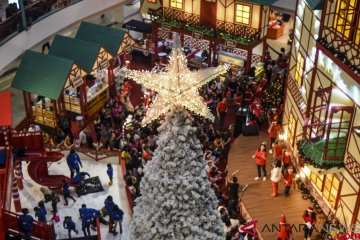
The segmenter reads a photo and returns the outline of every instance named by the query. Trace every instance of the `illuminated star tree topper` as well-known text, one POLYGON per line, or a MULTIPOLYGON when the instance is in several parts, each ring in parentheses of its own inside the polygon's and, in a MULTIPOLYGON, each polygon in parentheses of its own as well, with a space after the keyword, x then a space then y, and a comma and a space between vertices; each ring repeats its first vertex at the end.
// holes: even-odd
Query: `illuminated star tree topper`
POLYGON ((173 48, 169 57, 170 58, 168 66, 165 69, 165 71, 159 73, 147 71, 143 71, 127 70, 127 77, 131 78, 136 82, 147 88, 157 92, 157 95, 154 101, 150 106, 141 124, 146 125, 160 117, 161 115, 173 110, 176 107, 181 106, 188 110, 211 120, 215 120, 206 104, 198 93, 198 89, 221 74, 227 71, 228 67, 227 65, 221 65, 217 67, 212 67, 196 71, 191 71, 187 66, 187 60, 180 42, 180 37, 176 34, 174 37, 174 41, 173 48))

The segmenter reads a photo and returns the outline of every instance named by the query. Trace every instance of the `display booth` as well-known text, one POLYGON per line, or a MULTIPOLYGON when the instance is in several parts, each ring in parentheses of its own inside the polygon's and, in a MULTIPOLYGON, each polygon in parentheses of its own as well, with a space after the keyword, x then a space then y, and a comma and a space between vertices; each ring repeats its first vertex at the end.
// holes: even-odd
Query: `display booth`
MULTIPOLYGON (((82 83, 82 79, 86 76, 86 72, 79 67, 73 60, 66 59, 50 55, 46 55, 33 51, 27 50, 24 54, 20 65, 13 81, 11 87, 23 91, 26 112, 26 116, 29 122, 33 122, 46 127, 53 128, 58 128, 58 116, 61 112, 65 112, 68 108, 66 103, 65 103, 63 95, 70 92, 82 83)), ((80 90, 77 95, 71 93, 71 96, 76 96, 78 100, 73 102, 79 101, 80 105, 80 111, 83 111, 85 99, 80 90)))
POLYGON ((285 23, 283 20, 283 16, 278 14, 272 10, 270 10, 269 19, 269 23, 267 33, 267 37, 270 39, 277 39, 283 35, 285 27, 285 23))
POLYGON ((80 78, 75 81, 75 86, 65 91, 64 96, 65 106, 68 111, 82 115, 85 120, 98 112, 109 99, 109 81, 110 77, 109 74, 110 62, 113 58, 111 54, 104 48, 98 44, 72 38, 56 35, 48 54, 72 60, 87 74, 84 80, 80 78), (79 96, 81 95, 86 96, 84 99, 84 108, 81 110, 79 96))
MULTIPOLYGON (((130 36, 135 39, 136 43, 136 44, 133 45, 134 50, 138 51, 143 52, 145 56, 149 56, 149 49, 150 45, 152 48, 152 42, 151 38, 152 28, 150 23, 145 23, 145 22, 132 19, 132 20, 129 21, 123 24, 123 28, 127 29, 130 36), (134 37, 134 36, 138 36, 139 37, 134 37)), ((153 47, 150 51, 152 52, 154 51, 153 47)))
POLYGON ((111 93, 115 93, 115 90, 117 81, 120 77, 120 68, 125 66, 125 62, 131 60, 131 53, 136 42, 125 30, 108 27, 86 22, 82 22, 79 28, 75 37, 77 39, 86 41, 98 44, 111 54, 113 59, 109 61, 109 88, 111 93))
MULTIPOLYGON (((231 68, 232 71, 234 76, 239 76, 243 73, 245 64, 246 62, 246 57, 242 57, 239 55, 223 51, 219 51, 218 54, 218 58, 219 64, 230 64, 231 68)), ((224 80, 224 76, 223 77, 222 75, 221 80, 224 80)))

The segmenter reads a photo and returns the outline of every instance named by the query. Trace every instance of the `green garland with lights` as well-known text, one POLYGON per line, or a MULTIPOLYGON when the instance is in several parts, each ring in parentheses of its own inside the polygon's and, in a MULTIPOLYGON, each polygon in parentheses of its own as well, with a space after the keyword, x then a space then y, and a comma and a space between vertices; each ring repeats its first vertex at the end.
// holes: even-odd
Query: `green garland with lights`
POLYGON ((161 16, 157 16, 151 20, 159 24, 165 23, 168 24, 173 27, 187 30, 192 32, 194 31, 203 33, 203 34, 211 37, 215 37, 226 40, 230 40, 235 41, 240 44, 247 45, 251 45, 255 43, 256 43, 260 36, 260 32, 259 31, 254 34, 250 35, 234 35, 228 32, 221 30, 203 26, 194 23, 190 24, 184 21, 178 20, 169 19, 161 16))
POLYGON ((324 150, 319 148, 317 145, 307 140, 301 140, 296 143, 298 144, 297 145, 298 153, 304 161, 305 164, 309 164, 312 165, 317 168, 327 170, 333 168, 343 168, 344 166, 344 161, 340 160, 324 160, 323 157, 324 150))

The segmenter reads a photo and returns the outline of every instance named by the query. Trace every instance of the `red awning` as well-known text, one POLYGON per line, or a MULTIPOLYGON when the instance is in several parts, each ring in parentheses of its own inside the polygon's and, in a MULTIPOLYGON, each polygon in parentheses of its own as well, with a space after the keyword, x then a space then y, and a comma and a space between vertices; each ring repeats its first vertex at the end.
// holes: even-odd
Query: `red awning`
POLYGON ((12 121, 11 102, 11 93, 9 92, 0 92, 0 107, 1 111, 0 118, 0 127, 3 126, 10 126, 12 125, 12 121))

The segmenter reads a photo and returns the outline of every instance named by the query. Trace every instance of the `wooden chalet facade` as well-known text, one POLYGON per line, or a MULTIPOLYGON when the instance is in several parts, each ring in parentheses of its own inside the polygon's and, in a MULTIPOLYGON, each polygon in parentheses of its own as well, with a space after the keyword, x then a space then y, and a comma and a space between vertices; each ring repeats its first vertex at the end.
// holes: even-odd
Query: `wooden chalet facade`
MULTIPOLYGON (((251 65, 261 61, 264 54, 270 8, 268 7, 277 0, 264 1, 260 0, 237 1, 235 0, 196 0, 192 1, 182 0, 162 0, 162 7, 156 10, 149 10, 152 16, 153 30, 153 40, 155 43, 159 39, 164 39, 169 38, 171 32, 177 32, 181 34, 184 47, 195 48, 199 50, 206 50, 212 57, 212 63, 209 58, 209 64, 213 64, 219 56, 216 55, 220 52, 233 54, 244 61, 244 67, 245 71, 249 70, 251 65)), ((158 1, 144 0, 149 2, 145 5, 151 9, 157 8, 158 1), (150 2, 154 2, 152 6, 150 2)))
POLYGON ((109 82, 114 81, 114 80, 109 73, 110 62, 113 58, 111 54, 98 44, 93 43, 77 39, 56 35, 48 54, 54 56, 65 58, 71 60, 78 66, 88 74, 83 79, 79 78, 74 81, 71 91, 62 95, 62 101, 64 101, 67 111, 82 115, 84 120, 92 116, 100 110, 107 101, 109 97, 109 82), (87 80, 89 76, 102 80, 101 86, 102 86, 100 90, 91 92, 91 89, 99 89, 99 83, 96 83, 92 80, 87 80))
POLYGON ((301 170, 301 177, 308 187, 313 189, 315 197, 325 204, 320 204, 326 213, 330 210, 342 224, 350 225, 355 224, 360 224, 360 215, 359 211, 360 201, 360 74, 359 63, 360 31, 360 0, 298 0, 296 12, 294 39, 292 47, 289 71, 287 82, 284 113, 283 118, 283 127, 288 146, 293 151, 298 166, 301 170))
POLYGON ((111 93, 115 93, 115 83, 113 80, 120 72, 120 68, 125 65, 126 60, 131 60, 132 57, 131 54, 133 47, 136 43, 134 39, 123 29, 117 29, 99 25, 87 22, 82 22, 76 34, 75 39, 82 40, 98 44, 111 54, 112 58, 109 61, 109 88, 111 93))
MULTIPOLYGON (((34 51, 27 50, 24 54, 16 75, 12 83, 13 88, 23 91, 24 100, 27 122, 32 122, 48 128, 58 128, 58 120, 59 114, 68 110, 65 102, 62 97, 64 93, 68 88, 73 87, 73 84, 87 75, 85 71, 77 65, 71 60, 49 55, 45 55, 34 51)), ((81 106, 85 106, 84 105, 82 96, 80 99, 81 106)))

